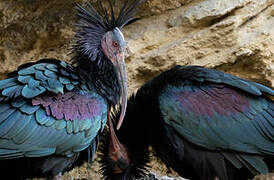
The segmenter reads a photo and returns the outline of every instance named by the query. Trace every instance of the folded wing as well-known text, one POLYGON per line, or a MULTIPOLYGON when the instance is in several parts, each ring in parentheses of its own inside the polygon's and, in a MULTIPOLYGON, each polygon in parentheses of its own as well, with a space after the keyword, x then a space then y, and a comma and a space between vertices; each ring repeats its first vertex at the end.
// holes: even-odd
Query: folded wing
POLYGON ((181 77, 185 77, 189 74, 187 78, 182 78, 180 83, 166 87, 159 98, 160 108, 164 118, 165 123, 174 128, 182 137, 195 144, 203 148, 221 152, 234 165, 239 168, 244 165, 253 172, 267 173, 268 169, 263 160, 262 156, 274 156, 274 102, 262 95, 263 93, 274 94, 273 90, 262 85, 242 79, 236 77, 219 71, 195 67, 190 69, 196 73, 190 73, 187 68, 178 68, 178 73, 185 73, 181 77))
POLYGON ((36 63, 26 65, 19 67, 18 71, 11 73, 9 78, 1 81, 0 82, 0 159, 23 157, 38 157, 53 154, 57 154, 69 156, 86 148, 90 145, 95 143, 97 145, 95 138, 104 126, 106 121, 107 105, 103 98, 95 93, 94 89, 88 85, 72 67, 64 62, 58 61, 53 61, 43 60, 36 63))

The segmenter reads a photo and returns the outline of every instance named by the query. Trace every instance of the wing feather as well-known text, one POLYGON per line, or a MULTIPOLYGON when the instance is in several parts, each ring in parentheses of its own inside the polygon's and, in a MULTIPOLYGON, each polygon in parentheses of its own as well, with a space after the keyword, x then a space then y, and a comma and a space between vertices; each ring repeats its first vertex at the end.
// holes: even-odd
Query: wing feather
POLYGON ((6 112, 6 111, 10 109, 10 105, 5 103, 0 103, 0 120, 4 118, 1 118, 5 115, 1 116, 1 114, 6 112))
POLYGON ((18 85, 17 80, 15 77, 14 78, 10 78, 6 79, 0 81, 0 90, 2 90, 10 87, 17 86, 18 85))
POLYGON ((0 81, 0 159, 24 157, 37 157, 49 155, 54 153, 64 155, 71 156, 74 152, 78 152, 88 147, 89 145, 94 144, 100 130, 106 121, 107 104, 101 96, 95 93, 94 88, 88 84, 83 78, 79 76, 75 69, 65 62, 57 61, 42 60, 35 63, 31 63, 19 67, 17 71, 10 73, 9 78, 0 81), (67 111, 61 108, 63 102, 62 97, 69 98, 75 95, 73 103, 82 102, 81 98, 89 103, 94 102, 92 105, 95 110, 87 114, 83 106, 67 111), (85 116, 82 120, 73 114, 80 114, 79 117, 85 116), (50 103, 55 103, 55 97, 58 104, 54 104, 49 108, 50 103), (66 112, 71 114, 65 117, 66 112), (70 116, 74 119, 65 119, 70 116), (57 98, 61 95, 61 99, 57 98))
MULTIPOLYGON (((49 127, 42 125, 38 124, 36 118, 34 114, 30 115, 25 114, 18 109, 14 111, 0 125, 0 158, 14 158, 23 156, 28 157, 33 157, 44 156, 55 153, 70 156, 73 152, 78 152, 88 147, 92 141, 98 133, 101 126, 101 121, 92 123, 93 125, 87 130, 79 131, 79 130, 75 133, 68 133, 65 125, 67 125, 64 120, 54 120, 54 126, 49 127), (61 125, 59 123, 63 121, 61 125), (56 126, 60 126, 57 129, 56 126)), ((70 123, 76 126, 80 126, 75 123, 70 123)), ((93 119, 89 119, 89 121, 95 121, 94 117, 93 119)))
POLYGON ((29 103, 26 103, 20 107, 20 111, 25 113, 28 114, 32 114, 36 112, 40 107, 41 106, 33 106, 33 105, 29 103))
POLYGON ((239 157, 234 157, 232 153, 223 155, 237 167, 241 167, 240 163, 244 165, 254 172, 264 173, 269 171, 261 156, 265 156, 274 155, 274 111, 272 110, 274 102, 254 92, 254 88, 252 88, 252 93, 242 91, 238 91, 233 87, 225 85, 210 85, 206 83, 197 85, 189 83, 178 86, 169 86, 164 90, 159 98, 160 109, 163 115, 164 121, 175 129, 180 135, 197 145, 210 150, 217 150, 221 152, 235 152, 239 153, 239 157), (245 153, 249 153, 254 155, 245 155, 245 153))
POLYGON ((199 66, 176 66, 170 70, 163 73, 155 79, 159 78, 160 79, 166 76, 168 80, 182 81, 187 80, 194 82, 208 82, 212 83, 229 85, 229 86, 240 89, 251 94, 259 96, 263 93, 268 93, 266 94, 274 95, 274 90, 258 83, 254 82, 244 79, 213 69, 204 68, 199 66), (173 76, 170 79, 169 76, 173 76))
MULTIPOLYGON (((1 123, 7 119, 15 110, 15 108, 10 108, 0 114, 0 123, 1 123)), ((6 106, 11 107, 9 105, 6 106)))
POLYGON ((14 139, 15 143, 19 144, 23 144, 31 135, 35 130, 36 127, 35 118, 34 116, 31 116, 31 118, 29 122, 28 123, 20 133, 18 133, 18 135, 14 137, 14 139))

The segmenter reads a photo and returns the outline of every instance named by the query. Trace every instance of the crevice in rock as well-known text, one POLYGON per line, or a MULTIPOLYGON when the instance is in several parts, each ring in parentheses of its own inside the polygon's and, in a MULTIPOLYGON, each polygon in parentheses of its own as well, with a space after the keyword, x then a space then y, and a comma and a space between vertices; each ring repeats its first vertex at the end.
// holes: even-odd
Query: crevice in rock
POLYGON ((215 24, 218 24, 219 23, 228 17, 235 15, 235 12, 239 9, 243 8, 245 6, 240 6, 242 7, 238 7, 234 9, 226 14, 225 14, 222 16, 214 19, 209 22, 208 21, 207 27, 209 27, 215 24))
POLYGON ((236 9, 218 18, 211 20, 213 21, 207 22, 209 23, 205 26, 209 27, 222 21, 227 18, 227 17, 232 16, 236 13, 235 12, 236 9))
POLYGON ((267 6, 257 13, 252 16, 249 17, 249 18, 242 22, 243 23, 239 25, 239 29, 240 28, 244 26, 249 23, 249 22, 253 20, 257 17, 262 13, 268 9, 268 8, 272 7, 272 6, 274 3, 272 4, 271 4, 268 6, 267 6))

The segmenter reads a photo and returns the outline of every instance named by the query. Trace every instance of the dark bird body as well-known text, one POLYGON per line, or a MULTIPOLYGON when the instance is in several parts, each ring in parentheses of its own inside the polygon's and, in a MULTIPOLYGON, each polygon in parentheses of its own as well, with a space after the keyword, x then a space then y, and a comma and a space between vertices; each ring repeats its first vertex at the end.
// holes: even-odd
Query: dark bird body
MULTIPOLYGON (((108 0, 108 6, 98 4, 101 11, 97 11, 88 3, 85 8, 78 6, 78 21, 72 60, 71 64, 56 59, 46 59, 22 65, 15 71, 9 74, 7 79, 0 81, 0 161, 1 177, 8 179, 21 179, 46 176, 58 176, 63 172, 72 168, 76 165, 80 165, 85 161, 92 160, 97 147, 100 134, 104 128, 111 108, 120 103, 124 110, 126 106, 127 88, 124 59, 125 47, 125 41, 120 29, 132 19, 135 7, 141 2, 137 0, 124 3, 117 18, 114 14, 114 7, 112 2, 108 0)), ((119 127, 124 116, 122 112, 119 127)))
POLYGON ((178 66, 161 74, 144 85, 129 99, 127 111, 122 128, 117 133, 117 137, 110 131, 111 137, 105 144, 103 148, 102 170, 106 179, 119 180, 139 178, 144 174, 149 157, 148 148, 150 144, 168 168, 175 170, 180 176, 193 180, 213 180, 217 178, 224 180, 245 180, 259 173, 267 173, 274 165, 274 102, 268 98, 264 94, 274 95, 274 91, 266 86, 215 70, 192 66, 182 67, 178 66), (113 142, 121 140, 119 147, 113 148, 113 142), (113 149, 120 150, 119 155, 112 153, 113 149))

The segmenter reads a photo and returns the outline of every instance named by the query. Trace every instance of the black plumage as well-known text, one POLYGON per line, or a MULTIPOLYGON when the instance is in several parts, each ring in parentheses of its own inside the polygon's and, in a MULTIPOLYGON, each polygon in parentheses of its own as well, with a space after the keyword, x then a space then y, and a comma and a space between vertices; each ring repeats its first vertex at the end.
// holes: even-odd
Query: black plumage
POLYGON ((182 177, 195 180, 213 180, 217 178, 224 180, 245 180, 259 173, 267 173, 274 165, 274 102, 264 95, 267 94, 274 95, 274 91, 263 85, 215 70, 194 66, 176 66, 170 70, 166 71, 145 84, 133 95, 129 98, 127 111, 123 125, 117 133, 120 143, 118 148, 112 148, 113 141, 118 141, 111 131, 112 136, 108 136, 102 148, 102 172, 105 179, 118 180, 127 180, 141 177, 146 171, 146 167, 149 157, 147 148, 151 145, 156 153, 162 160, 168 168, 172 168, 182 177), (120 149, 121 153, 112 154, 113 149, 120 149))

